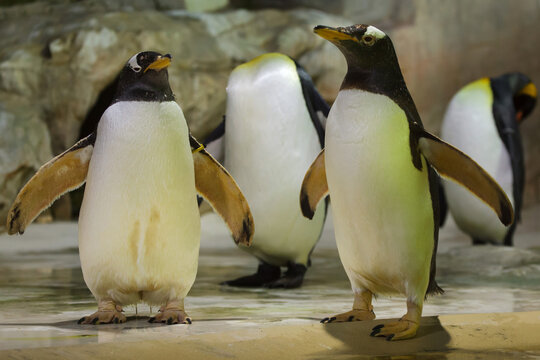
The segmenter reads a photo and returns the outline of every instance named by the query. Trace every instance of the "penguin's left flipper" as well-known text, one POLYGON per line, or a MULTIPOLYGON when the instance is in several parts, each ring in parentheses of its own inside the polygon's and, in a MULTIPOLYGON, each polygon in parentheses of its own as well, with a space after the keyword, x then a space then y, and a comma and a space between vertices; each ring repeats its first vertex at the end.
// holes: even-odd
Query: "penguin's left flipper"
POLYGON ((93 151, 95 140, 95 133, 92 134, 78 142, 66 151, 52 159, 41 167, 38 171, 27 183, 18 194, 7 216, 7 230, 10 235, 16 233, 23 234, 25 229, 41 212, 47 208, 57 199, 62 195, 79 187, 85 183, 90 161, 93 151))
POLYGON ((493 178, 471 158, 456 148, 429 133, 422 129, 418 129, 419 133, 419 140, 418 142, 420 151, 429 163, 442 176, 450 179, 460 184, 468 189, 493 209, 503 224, 507 226, 513 223, 514 219, 514 215, 512 205, 505 193, 493 178))
POLYGON ((195 172, 195 182, 198 193, 211 204, 214 209, 222 218, 230 229, 235 243, 250 246, 252 241, 254 230, 254 224, 252 215, 247 201, 236 183, 232 177, 223 166, 222 166, 205 150, 203 146, 190 135, 190 141, 192 148, 195 172))
POLYGON ((302 185, 300 193, 300 204, 303 216, 312 219, 318 204, 321 200, 327 196, 329 191, 326 177, 324 149, 323 148, 306 173, 302 185))

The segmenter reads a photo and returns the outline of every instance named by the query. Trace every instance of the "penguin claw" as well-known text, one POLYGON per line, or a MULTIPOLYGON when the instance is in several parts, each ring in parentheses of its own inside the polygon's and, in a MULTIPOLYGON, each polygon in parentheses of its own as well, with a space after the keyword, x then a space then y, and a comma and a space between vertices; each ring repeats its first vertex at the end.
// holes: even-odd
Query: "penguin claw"
POLYGON ((126 322, 126 317, 119 311, 99 311, 98 311, 88 316, 84 316, 77 321, 78 324, 87 325, 115 324, 124 323, 126 322))
POLYGON ((373 311, 353 309, 353 310, 330 317, 323 318, 320 322, 322 323, 345 322, 360 321, 371 320, 375 319, 375 315, 373 311))
POLYGON ((386 338, 387 341, 393 341, 407 339, 411 338, 415 336, 418 328, 418 323, 410 320, 403 319, 396 322, 389 323, 384 325, 379 325, 375 327, 370 335, 373 336, 386 338))
POLYGON ((191 320, 183 310, 174 308, 170 309, 163 307, 157 315, 147 320, 151 323, 160 323, 169 325, 178 324, 191 324, 192 322, 191 320))

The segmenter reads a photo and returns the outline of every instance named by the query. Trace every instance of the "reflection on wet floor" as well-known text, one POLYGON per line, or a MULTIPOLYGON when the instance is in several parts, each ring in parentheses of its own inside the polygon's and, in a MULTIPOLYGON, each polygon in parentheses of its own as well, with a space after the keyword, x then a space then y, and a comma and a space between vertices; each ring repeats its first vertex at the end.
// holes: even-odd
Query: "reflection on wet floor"
MULTIPOLYGON (((258 265, 252 257, 237 249, 216 216, 210 214, 203 217, 203 235, 197 279, 186 301, 186 309, 195 322, 193 326, 164 326, 146 322, 151 310, 145 305, 137 306, 138 318, 134 306, 126 308, 126 315, 133 320, 123 325, 80 326, 75 323, 77 319, 94 311, 96 306, 94 299, 84 283, 78 257, 75 223, 60 223, 31 226, 23 237, 0 237, 0 349, 48 346, 115 341, 135 341, 142 339, 187 336, 200 333, 215 332, 219 328, 241 329, 245 327, 295 323, 313 323, 323 317, 348 310, 352 304, 350 285, 338 257, 331 226, 326 227, 321 241, 313 255, 313 266, 307 271, 304 287, 295 290, 241 289, 220 286, 220 282, 253 273, 258 265)), ((534 223, 516 236, 525 239, 518 248, 469 247, 469 240, 454 229, 442 231, 440 252, 438 256, 438 282, 446 291, 445 295, 429 298, 424 308, 424 316, 448 314, 503 312, 540 310, 540 240, 535 244, 540 232, 534 223)), ((374 309, 379 319, 401 317, 405 311, 404 298, 380 298, 374 300, 374 309)))

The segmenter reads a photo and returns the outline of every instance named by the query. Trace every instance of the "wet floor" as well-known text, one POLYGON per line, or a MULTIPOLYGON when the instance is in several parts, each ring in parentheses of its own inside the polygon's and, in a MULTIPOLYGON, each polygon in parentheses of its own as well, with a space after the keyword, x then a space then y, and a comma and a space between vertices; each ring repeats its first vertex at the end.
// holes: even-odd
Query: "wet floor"
MULTIPOLYGON (((76 223, 35 224, 28 229, 24 236, 10 237, 0 235, 0 350, 7 349, 119 341, 134 341, 187 336, 218 331, 288 324, 311 324, 326 316, 349 310, 352 304, 350 285, 339 261, 330 220, 312 257, 313 264, 307 273, 304 286, 296 290, 238 289, 221 286, 219 282, 254 272, 257 265, 254 259, 236 248, 218 217, 208 213, 202 220, 203 232, 197 281, 186 299, 186 309, 195 322, 192 326, 166 326, 149 324, 147 320, 151 309, 145 305, 126 307, 125 314, 132 320, 123 325, 83 326, 75 324, 78 319, 95 311, 96 305, 83 280, 78 257, 76 223)), ((441 231, 440 250, 438 257, 438 282, 447 292, 443 295, 429 298, 424 308, 424 316, 466 313, 514 312, 540 310, 540 240, 540 206, 526 212, 516 238, 516 248, 484 247, 471 247, 468 240, 451 223, 441 231)), ((379 319, 401 317, 405 311, 405 301, 401 298, 379 298, 374 301, 374 309, 379 319)))

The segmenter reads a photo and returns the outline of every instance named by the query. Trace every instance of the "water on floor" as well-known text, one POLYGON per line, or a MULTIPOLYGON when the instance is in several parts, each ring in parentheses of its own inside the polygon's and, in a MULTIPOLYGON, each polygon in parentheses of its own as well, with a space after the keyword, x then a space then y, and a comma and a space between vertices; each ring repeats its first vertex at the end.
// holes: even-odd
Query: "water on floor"
MULTIPOLYGON (((313 323, 326 316, 349 310, 352 304, 352 296, 349 283, 340 263, 335 245, 330 217, 321 240, 312 257, 313 264, 307 273, 304 286, 296 290, 240 289, 218 285, 222 281, 253 273, 258 265, 253 258, 236 248, 217 216, 209 214, 202 218, 203 231, 197 280, 186 300, 186 309, 194 321, 193 325, 164 326, 147 322, 151 309, 145 305, 126 307, 125 312, 131 321, 121 325, 81 326, 76 324, 76 320, 95 311, 96 305, 83 280, 78 256, 76 223, 33 224, 23 236, 9 237, 5 234, 0 236, 0 349, 52 346, 111 341, 137 341, 141 339, 188 336, 194 334, 244 328, 296 323, 313 323)), ((438 259, 438 281, 447 293, 427 299, 423 315, 525 311, 540 310, 540 225, 536 223, 540 211, 538 207, 524 214, 523 224, 518 231, 515 248, 485 247, 471 247, 468 238, 463 236, 451 222, 441 231, 440 248, 438 259)), ((378 318, 395 318, 405 314, 405 302, 403 298, 381 298, 374 300, 374 309, 378 318)))

